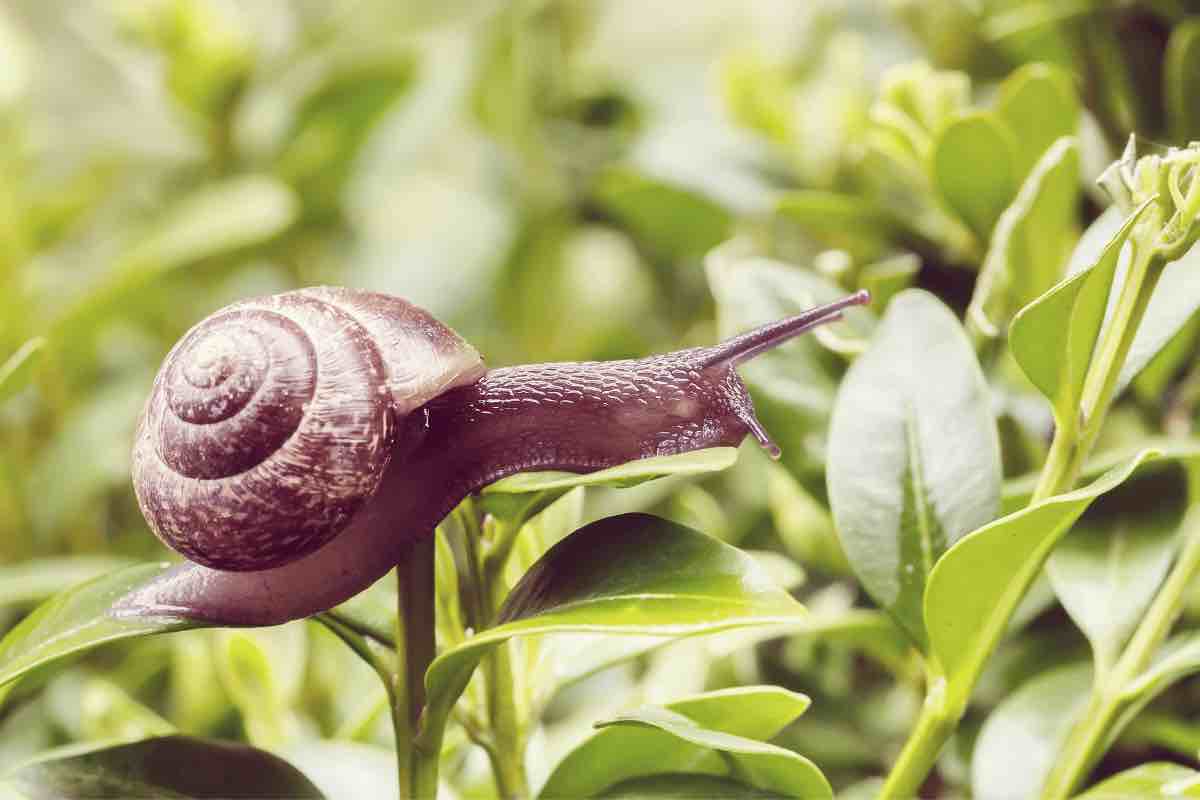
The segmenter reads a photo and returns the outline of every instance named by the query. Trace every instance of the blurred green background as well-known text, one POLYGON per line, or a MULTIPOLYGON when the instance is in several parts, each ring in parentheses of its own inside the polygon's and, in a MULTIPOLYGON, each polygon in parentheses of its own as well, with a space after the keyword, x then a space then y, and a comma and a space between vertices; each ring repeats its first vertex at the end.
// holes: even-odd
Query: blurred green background
MULTIPOLYGON (((1056 277, 1081 231, 1103 208, 1093 180, 1135 130, 1154 146, 1200 138, 1200 8, 1185 0, 1135 2, 986 0, 727 0, 581 0, 353 2, 174 0, 93 3, 8 0, 0 8, 0 366, 9 376, 0 390, 0 630, 49 593, 128 560, 165 557, 140 517, 127 477, 133 427, 161 357, 190 325, 233 299, 325 282, 392 292, 427 308, 470 340, 492 364, 635 356, 697 344, 864 285, 876 293, 876 314, 897 289, 920 284, 963 313, 995 243, 997 218, 1058 135, 1078 135, 1054 226, 1025 234, 1056 277), (947 120, 974 119, 1005 153, 967 148, 940 159, 947 120)), ((263 632, 197 632, 106 651, 0 713, 0 768, 56 743, 179 729, 281 748, 332 747, 313 762, 391 787, 387 715, 375 678, 321 630, 300 624, 263 632)), ((848 612, 858 599, 830 527, 821 473, 825 428, 839 376, 876 316, 866 312, 745 372, 765 422, 786 452, 780 467, 747 448, 737 469, 712 481, 588 495, 587 516, 645 507, 751 548, 784 555, 776 565, 793 584, 808 570, 804 600, 811 608, 848 612)), ((901 645, 852 632, 842 640, 777 642, 768 649, 683 643, 667 661, 634 661, 559 694, 532 749, 542 771, 598 716, 594 707, 761 679, 812 693, 814 707, 787 736, 841 785, 880 771, 908 726, 919 692, 901 645)), ((1008 473, 1017 476, 1040 463, 1049 413, 1017 384, 997 393, 1008 473)), ((1152 398, 1191 356, 1195 325, 1139 395, 1152 398)), ((486 786, 486 772, 466 745, 450 776, 464 788, 486 786)), ((999 320, 1046 286, 1014 292, 1007 310, 980 300, 983 320, 999 320)), ((948 753, 941 779, 966 781, 961 757, 948 753)), ((973 331, 987 354, 987 324, 973 331)), ((1061 650, 1084 647, 1072 631, 1061 650)))

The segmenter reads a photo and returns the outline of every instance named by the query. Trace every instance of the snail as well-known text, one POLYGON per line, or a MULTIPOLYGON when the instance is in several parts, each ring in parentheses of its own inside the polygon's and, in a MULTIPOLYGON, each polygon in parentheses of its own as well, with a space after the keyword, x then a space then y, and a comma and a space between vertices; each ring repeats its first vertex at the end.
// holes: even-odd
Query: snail
POLYGON ((868 300, 864 291, 718 343, 635 360, 537 364, 487 369, 475 349, 430 314, 398 297, 343 288, 315 287, 234 303, 195 325, 166 356, 138 425, 132 463, 133 484, 143 514, 158 538, 188 559, 118 601, 112 612, 118 616, 153 615, 232 625, 268 625, 308 616, 339 604, 369 586, 399 562, 412 542, 427 535, 465 497, 497 479, 523 470, 589 472, 646 457, 738 444, 750 434, 777 458, 778 450, 761 426, 735 366, 868 300))

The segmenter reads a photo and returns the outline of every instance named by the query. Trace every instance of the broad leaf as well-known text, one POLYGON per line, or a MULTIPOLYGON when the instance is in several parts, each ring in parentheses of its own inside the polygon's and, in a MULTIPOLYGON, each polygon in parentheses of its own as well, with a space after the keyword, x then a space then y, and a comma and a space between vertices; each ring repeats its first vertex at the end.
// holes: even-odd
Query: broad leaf
POLYGON ((1096 498, 1122 484, 1141 463, 1161 456, 1158 451, 1146 450, 1083 488, 1050 498, 991 523, 963 538, 942 557, 930 575, 924 601, 925 617, 932 651, 946 679, 949 701, 964 706, 975 677, 1003 634, 1013 612, 1040 571, 1050 551, 1096 498))
POLYGON ((277 756, 245 745, 180 736, 167 736, 113 746, 68 747, 48 754, 11 772, 5 781, 26 797, 51 800, 64 797, 111 798, 144 797, 211 798, 255 798, 264 797, 323 798, 322 794, 300 771, 277 756))
POLYGON ((1077 800, 1122 800, 1126 798, 1138 798, 1145 800, 1152 798, 1200 798, 1200 772, 1182 765, 1168 762, 1149 762, 1126 770, 1103 781, 1077 797, 1077 800))
POLYGON ((1169 125, 1173 140, 1179 143, 1200 139, 1200 112, 1194 99, 1200 94, 1200 20, 1188 19, 1175 26, 1167 43, 1165 61, 1163 67, 1164 97, 1169 125))
POLYGON ((898 226, 890 214, 862 196, 812 190, 802 190, 784 193, 778 201, 777 212, 779 216, 799 226, 803 231, 826 247, 846 251, 857 261, 872 261, 884 255, 891 237, 897 232, 898 226))
POLYGON ((8 357, 0 366, 0 403, 22 390, 29 381, 31 375, 46 342, 43 337, 37 337, 27 341, 8 357))
POLYGON ((921 617, 921 600, 928 574, 942 553, 961 537, 995 517, 999 507, 1001 466, 998 437, 989 405, 988 388, 958 320, 933 296, 913 289, 894 298, 868 351, 853 364, 842 383, 831 422, 827 475, 830 500, 837 531, 852 568, 875 601, 889 612, 923 649, 927 640, 921 617))
POLYGON ((627 227, 632 234, 669 261, 700 257, 728 237, 732 229, 733 220, 729 212, 720 205, 702 194, 670 184, 627 168, 613 168, 606 170, 595 185, 595 201, 627 227))
POLYGON ((1013 199, 1019 185, 1020 172, 1017 162, 1017 141, 1005 125, 989 112, 973 112, 954 119, 940 131, 935 141, 932 157, 932 173, 934 184, 949 207, 962 218, 981 240, 986 241, 1001 214, 1013 199))
POLYGON ((730 467, 737 461, 737 449, 732 447, 718 447, 680 454, 642 459, 599 471, 583 474, 556 471, 519 473, 500 480, 483 489, 483 494, 522 494, 542 492, 554 492, 559 496, 578 486, 604 486, 618 488, 632 487, 649 480, 671 476, 690 476, 720 471, 730 467))
POLYGON ((599 727, 624 726, 653 729, 692 745, 713 750, 724 755, 731 776, 738 779, 749 788, 800 798, 832 797, 832 790, 819 769, 808 759, 792 751, 771 744, 708 729, 696 723, 686 716, 663 708, 649 707, 616 717, 611 722, 599 723, 599 727))
POLYGON ((968 320, 972 327, 988 337, 1001 337, 1014 314, 1049 288, 1060 278, 1076 238, 1075 221, 1077 213, 1079 173, 1078 148, 1073 138, 1064 137, 1056 142, 1039 160, 1022 185, 1016 197, 997 222, 968 311, 968 320))
POLYGON ((602 633, 632 635, 685 636, 738 628, 803 622, 805 609, 772 582, 751 557, 732 547, 686 527, 646 514, 623 514, 587 525, 556 544, 531 568, 512 590, 498 614, 499 624, 442 653, 425 673, 428 698, 426 735, 438 739, 453 704, 465 688, 475 668, 490 649, 514 637, 559 633, 602 633))
POLYGON ((1008 800, 1012 798, 1037 796, 1072 725, 1086 707, 1092 683, 1090 664, 1074 664, 1051 670, 1032 679, 1002 701, 988 717, 976 741, 972 758, 971 781, 973 796, 982 800, 1008 800))
POLYGON ((1110 667, 1139 622, 1166 575, 1175 553, 1176 532, 1180 518, 1180 509, 1161 503, 1154 509, 1121 509, 1080 521, 1054 550, 1046 565, 1050 580, 1065 609, 1091 643, 1098 673, 1102 674, 1110 667))
POLYGON ((1001 84, 995 112, 1014 133, 1017 144, 1017 161, 1018 175, 1023 178, 1034 166, 1043 153, 1060 137, 1075 135, 1079 117, 1079 103, 1072 75, 1063 69, 1046 64, 1027 64, 1009 75, 1001 84))
MULTIPOLYGON (((806 711, 809 698, 776 687, 759 686, 724 690, 690 697, 620 718, 636 724, 604 727, 561 760, 538 795, 544 798, 594 796, 617 784, 634 778, 673 774, 700 774, 738 779, 745 793, 747 775, 739 770, 740 764, 732 754, 755 750, 771 754, 758 759, 778 759, 772 767, 782 766, 782 772, 795 776, 807 790, 798 796, 829 796, 828 785, 811 763, 790 751, 762 745, 806 711)), ((789 795, 779 786, 751 785, 789 795)))
POLYGON ((25 606, 38 603, 63 590, 113 571, 131 566, 130 560, 114 557, 80 555, 38 559, 16 564, 0 567, 0 606, 25 606))
POLYGON ((0 641, 0 689, 35 669, 112 641, 192 628, 200 625, 175 619, 144 617, 119 619, 109 615, 112 604, 126 594, 156 577, 169 567, 164 564, 143 564, 120 570, 64 591, 50 599, 25 618, 0 641))
MULTIPOLYGON (((694 800, 701 797, 707 800, 745 800, 749 794, 746 785, 737 781, 706 775, 684 774, 668 774, 631 779, 611 787, 598 796, 607 800, 694 800)), ((773 800, 784 796, 766 792, 754 791, 750 796, 758 800, 773 800)))
POLYGON ((1152 201, 1147 201, 1129 216, 1104 247, 1094 264, 1059 283, 1020 311, 1013 321, 1009 336, 1014 357, 1030 379, 1051 402, 1060 425, 1073 425, 1084 381, 1103 322, 1121 252, 1139 218, 1152 201))

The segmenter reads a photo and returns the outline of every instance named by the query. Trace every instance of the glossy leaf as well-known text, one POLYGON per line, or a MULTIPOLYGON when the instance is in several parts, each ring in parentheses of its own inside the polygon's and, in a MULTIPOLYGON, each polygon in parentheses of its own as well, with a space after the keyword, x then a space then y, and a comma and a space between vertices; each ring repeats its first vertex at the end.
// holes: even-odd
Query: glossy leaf
POLYGON ((1017 163, 1017 143, 1009 129, 993 115, 987 112, 973 112, 954 119, 942 128, 935 141, 932 157, 932 174, 935 185, 946 203, 962 218, 981 240, 986 241, 1001 214, 1013 199, 1019 185, 1020 172, 1017 163))
POLYGON ((45 339, 41 337, 36 337, 27 341, 8 357, 0 366, 0 403, 22 390, 28 383, 39 356, 46 343, 45 339))
POLYGON ((113 746, 72 747, 54 751, 11 772, 6 780, 21 793, 33 799, 75 797, 100 798, 155 797, 207 798, 248 798, 271 797, 322 798, 322 794, 300 771, 277 756, 245 745, 180 736, 167 736, 113 746))
POLYGON ((26 617, 0 641, 0 689, 35 669, 113 641, 201 626, 175 619, 145 617, 118 619, 108 615, 113 603, 131 591, 156 577, 169 567, 164 564, 143 564, 117 571, 66 590, 51 598, 26 617))
POLYGON ((931 649, 947 681, 947 692, 952 703, 965 704, 974 679, 1005 629, 1026 588, 1034 581, 1050 551, 1096 498, 1122 484, 1141 463, 1161 456, 1157 451, 1147 450, 1113 469, 1089 485, 1069 493, 1056 496, 992 522, 963 538, 943 556, 931 572, 923 604, 931 649))
POLYGON ((1063 606, 1091 643, 1098 671, 1103 673, 1113 662, 1139 622, 1166 575, 1176 550, 1175 543, 1180 514, 1161 503, 1160 508, 1118 511, 1093 521, 1085 520, 1075 526, 1053 551, 1046 565, 1047 574, 1063 606))
POLYGON ((1093 265, 1065 279, 1021 310, 1013 321, 1009 335, 1013 354, 1028 377, 1051 402, 1060 425, 1074 424, 1073 416, 1078 413, 1079 399, 1095 345, 1101 329, 1121 252, 1138 220, 1152 201, 1147 201, 1129 216, 1102 249, 1093 265))
POLYGON ((1200 798, 1200 772, 1182 765, 1168 762, 1149 762, 1126 770, 1103 781, 1077 797, 1077 800, 1122 800, 1126 798, 1140 798, 1144 800, 1151 798, 1200 798))
MULTIPOLYGON (((561 759, 538 795, 544 798, 594 796, 623 781, 656 775, 699 774, 737 779, 746 790, 746 776, 725 753, 762 749, 787 764, 782 768, 804 781, 809 793, 791 796, 829 796, 828 785, 808 760, 786 750, 789 755, 776 755, 780 748, 761 745, 805 712, 810 702, 807 697, 776 687, 757 686, 716 691, 668 703, 665 707, 645 709, 623 718, 639 724, 606 726, 561 759)), ((775 788, 752 784, 761 789, 775 788)))
POLYGON ((482 494, 521 494, 543 492, 562 494, 577 486, 601 486, 617 488, 631 487, 647 481, 669 476, 690 476, 720 471, 731 467, 737 460, 737 448, 718 447, 680 454, 642 459, 599 471, 582 474, 555 471, 519 473, 495 482, 484 489, 482 494))
POLYGON ((1073 76, 1063 69, 1047 64, 1027 64, 1009 75, 1001 84, 996 105, 996 113, 1014 133, 1017 146, 1017 161, 1018 175, 1023 178, 1034 166, 1043 153, 1060 137, 1075 135, 1078 126, 1079 114, 1079 100, 1075 89, 1073 76))
POLYGON ((688 717, 667 709, 650 707, 619 716, 608 722, 597 724, 601 727, 628 726, 651 728, 690 744, 725 754, 731 774, 755 790, 772 792, 791 797, 806 798, 832 797, 831 788, 819 769, 809 760, 790 750, 755 740, 705 728, 695 723, 688 717))
POLYGON ((553 546, 514 587, 499 612, 497 625, 440 654, 427 671, 428 729, 436 736, 480 660, 490 649, 513 637, 560 633, 603 633, 629 635, 685 636, 745 627, 799 623, 806 617, 803 607, 771 582, 760 566, 739 550, 686 527, 646 514, 623 514, 587 525, 553 546))
POLYGON ((876 602, 891 613, 922 649, 927 642, 920 606, 927 576, 942 553, 964 535, 992 519, 998 511, 1001 469, 998 436, 989 408, 988 389, 970 346, 956 318, 933 296, 914 289, 893 299, 869 350, 853 364, 842 383, 831 422, 827 474, 830 502, 840 540, 853 570, 876 602))
POLYGON ((982 800, 1007 800, 1014 797, 1033 797, 1037 796, 1073 723, 1083 711, 1087 703, 1092 683, 1090 664, 1075 664, 1053 669, 1032 679, 1002 701, 988 717, 976 741, 971 764, 971 781, 973 796, 982 800))
POLYGON ((1013 315, 1052 286, 1059 280, 1075 241, 1079 175, 1079 153, 1074 138, 1061 138, 1045 152, 1023 183, 1016 197, 997 222, 968 311, 968 322, 985 336, 998 338, 1005 332, 1013 315))
POLYGON ((1164 97, 1168 121, 1173 139, 1179 143, 1200 139, 1200 113, 1195 100, 1200 92, 1200 20, 1190 19, 1175 26, 1167 43, 1165 61, 1163 65, 1164 97))

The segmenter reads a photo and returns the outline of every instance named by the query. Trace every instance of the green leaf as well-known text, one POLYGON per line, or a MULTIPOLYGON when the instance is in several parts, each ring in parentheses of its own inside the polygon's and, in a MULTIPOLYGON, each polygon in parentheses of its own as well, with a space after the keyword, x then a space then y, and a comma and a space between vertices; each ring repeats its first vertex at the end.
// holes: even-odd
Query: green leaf
POLYGON ((595 472, 583 474, 556 471, 521 473, 507 477, 484 488, 482 494, 521 494, 543 492, 554 492, 560 495, 578 486, 604 486, 618 488, 632 487, 647 481, 669 476, 687 476, 711 473, 730 468, 737 460, 737 448, 718 447, 703 450, 638 460, 595 472))
POLYGON ((81 555, 46 558, 0 567, 0 607, 32 605, 77 584, 131 565, 130 560, 114 557, 81 555))
POLYGON ((1200 112, 1194 99, 1200 95, 1200 19, 1188 19, 1174 27, 1168 40, 1163 68, 1164 96, 1169 127, 1173 140, 1179 143, 1200 139, 1200 112))
MULTIPOLYGON (((539 797, 590 797, 630 779, 669 774, 697 774, 738 779, 745 793, 746 776, 736 758, 722 755, 757 750, 803 713, 810 703, 807 697, 777 687, 759 686, 723 690, 686 698, 622 718, 636 724, 606 726, 561 759, 539 793, 539 797)), ((809 761, 791 752, 766 745, 767 758, 788 759, 781 771, 795 775, 808 790, 796 796, 830 796, 828 785, 809 761), (788 756, 775 755, 780 749, 788 756)), ((789 794, 778 786, 758 787, 789 794)))
POLYGON ((1195 317, 1200 307, 1200 244, 1197 244, 1181 257, 1166 267, 1152 294, 1143 320, 1136 333, 1118 380, 1117 391, 1123 390, 1180 331, 1195 317))
POLYGON ((1084 381, 1103 322, 1121 252, 1138 220, 1153 201, 1149 200, 1132 213, 1107 242, 1093 265, 1065 279, 1022 309, 1013 320, 1009 336, 1014 357, 1029 378, 1052 403, 1059 425, 1074 426, 1084 381))
POLYGON ((693 800, 700 798, 707 800, 743 800, 749 796, 759 800, 771 800, 784 796, 756 791, 749 795, 745 784, 728 779, 705 775, 683 774, 665 774, 627 780, 611 787, 598 796, 611 800, 693 800))
POLYGON ((817 190, 798 190, 785 193, 777 200, 776 212, 781 218, 795 224, 805 233, 827 248, 842 250, 850 254, 853 259, 860 262, 876 260, 884 255, 892 236, 898 231, 898 226, 891 215, 864 197, 817 190))
POLYGON ((869 350, 852 365, 842 383, 831 422, 827 474, 830 502, 839 537, 853 570, 876 602, 891 613, 922 650, 928 641, 921 617, 921 600, 929 572, 945 550, 970 531, 993 519, 999 508, 1001 469, 998 435, 989 406, 987 385, 959 322, 941 302, 923 291, 909 290, 893 299, 869 350))
POLYGON ((1079 189, 1079 155, 1075 139, 1065 137, 1058 140, 1039 160, 1023 183, 1016 197, 997 222, 968 311, 968 323, 984 335, 995 339, 1004 333, 1012 316, 1059 280, 1076 238, 1076 220, 1079 189))
POLYGON ((296 114, 278 165, 279 171, 296 189, 310 214, 324 215, 336 212, 343 187, 351 175, 357 158, 372 131, 394 105, 414 84, 416 61, 407 54, 394 52, 385 56, 340 67, 330 75, 306 98, 296 114))
POLYGON ((1001 214, 1013 199, 1019 185, 1019 172, 1017 164, 1017 143, 1012 134, 1000 120, 988 112, 972 112, 955 118, 939 131, 934 143, 931 168, 934 184, 949 207, 962 218, 981 240, 987 240, 1001 214))
POLYGON ((1028 64, 1011 73, 1001 84, 995 112, 1015 134, 1018 176, 1022 178, 1032 169, 1041 156, 1060 137, 1075 135, 1078 126, 1079 114, 1079 101, 1071 73, 1050 64, 1028 64))
POLYGON ((832 797, 832 791, 826 779, 811 761, 790 750, 766 743, 702 727, 686 716, 664 708, 647 707, 630 713, 621 715, 608 722, 598 723, 598 727, 625 726, 654 729, 687 743, 725 754, 731 775, 753 789, 799 798, 832 797))
POLYGON ((596 202, 611 213, 654 252, 667 260, 674 261, 698 258, 727 238, 732 231, 733 219, 727 210, 703 195, 624 168, 610 168, 600 177, 595 186, 596 202))
POLYGON ((204 185, 165 210, 141 239, 104 278, 55 323, 54 338, 65 343, 83 335, 85 326, 120 309, 120 304, 136 291, 169 271, 265 242, 291 225, 297 216, 297 199, 285 184, 264 175, 243 175, 204 185))
POLYGON ((1167 689, 1172 684, 1188 676, 1200 671, 1200 638, 1193 630, 1173 636, 1162 648, 1146 671, 1135 680, 1124 690, 1123 697, 1127 700, 1136 701, 1140 707, 1167 689))
POLYGON ((425 678, 428 700, 426 729, 430 737, 439 737, 450 709, 467 684, 476 666, 489 650, 510 638, 555 633, 603 633, 629 635, 686 636, 746 627, 799 623, 806 617, 803 607, 773 583, 752 558, 732 547, 686 527, 646 514, 625 514, 600 520, 580 529, 553 546, 513 588, 498 614, 499 624, 442 653, 430 666, 425 678))
MULTIPOLYGON (((1051 554, 1046 566, 1051 583, 1063 606, 1091 643, 1098 673, 1105 674, 1136 627, 1165 577, 1175 553, 1176 534, 1181 511, 1160 500, 1156 508, 1117 509, 1076 525, 1051 554)), ((1136 483, 1129 493, 1138 494, 1136 483)))
POLYGON ((29 798, 87 797, 92 798, 160 797, 197 798, 247 798, 270 797, 323 798, 322 794, 300 771, 277 756, 245 745, 181 736, 167 736, 114 746, 79 746, 63 748, 22 766, 9 774, 6 781, 29 798))
POLYGON ((1083 711, 1087 703, 1092 685, 1090 664, 1083 663, 1058 667, 1036 676, 1002 701, 988 717, 976 741, 971 764, 972 795, 980 800, 1008 800, 1015 797, 1033 797, 1037 796, 1073 723, 1083 711))
POLYGON ((1127 798, 1161 798, 1200 797, 1200 772, 1182 765, 1168 762, 1149 762, 1126 770, 1103 781, 1077 797, 1077 800, 1123 800, 1127 798))
POLYGON ((201 626, 176 619, 158 619, 146 617, 119 619, 108 614, 115 601, 164 572, 170 566, 163 564, 142 564, 117 571, 66 590, 50 599, 25 618, 0 641, 0 689, 35 669, 113 641, 191 628, 201 626))
POLYGON ((0 365, 0 404, 24 388, 28 383, 40 354, 46 343, 45 339, 41 337, 36 337, 27 341, 22 345, 0 365))
POLYGON ((1147 449, 1090 484, 1073 492, 1054 496, 988 524, 963 538, 943 556, 931 572, 923 604, 931 649, 947 681, 948 702, 965 706, 974 678, 1006 629, 1006 624, 1055 545, 1096 498, 1122 484, 1142 463, 1161 457, 1161 452, 1147 449))

